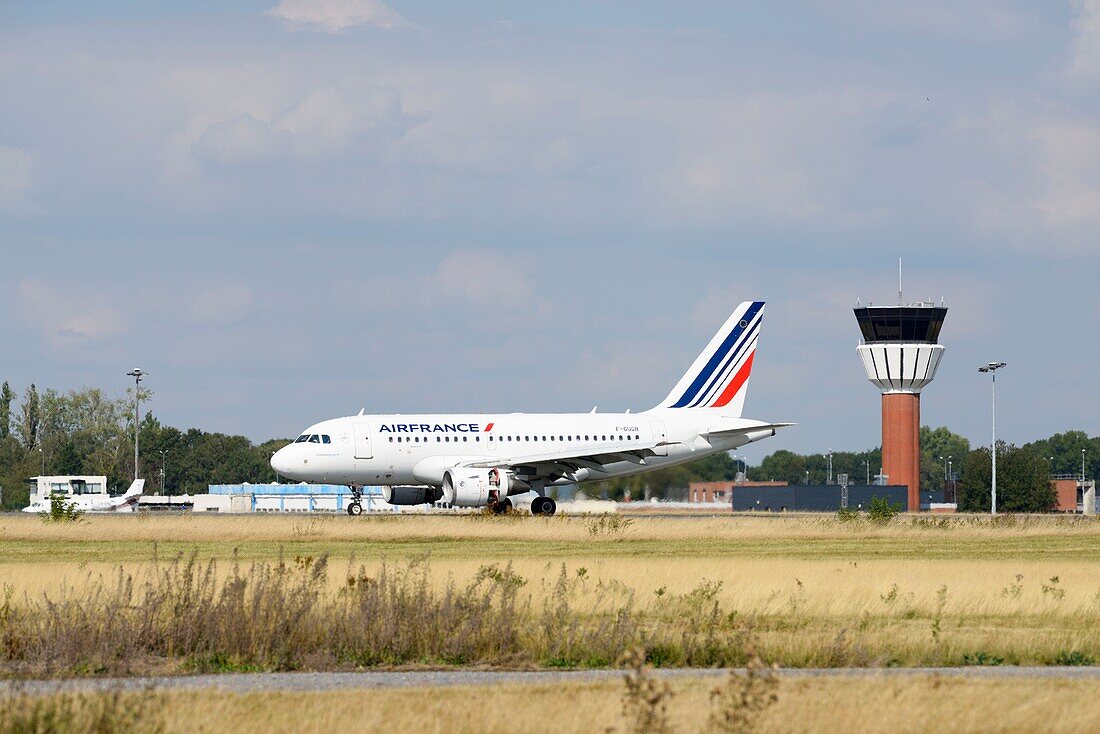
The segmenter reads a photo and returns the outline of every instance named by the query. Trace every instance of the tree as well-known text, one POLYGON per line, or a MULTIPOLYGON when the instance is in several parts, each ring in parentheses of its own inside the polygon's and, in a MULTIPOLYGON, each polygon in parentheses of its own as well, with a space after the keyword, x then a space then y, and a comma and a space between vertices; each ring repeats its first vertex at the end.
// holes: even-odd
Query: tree
POLYGON ((1100 437, 1091 438, 1083 431, 1074 430, 1056 434, 1046 439, 1039 440, 1026 445, 1048 459, 1053 457, 1051 471, 1053 475, 1079 476, 1081 472, 1082 450, 1084 450, 1086 463, 1085 471, 1088 476, 1095 477, 1100 467, 1100 437))
POLYGON ((40 422, 40 405, 39 396, 35 385, 31 384, 26 390, 21 408, 22 416, 20 426, 20 437, 24 446, 28 450, 33 450, 37 447, 40 422))
POLYGON ((11 425, 11 404, 16 397, 8 382, 4 381, 2 387, 0 387, 0 439, 5 439, 10 435, 11 425))
POLYGON ((752 479, 758 481, 785 481, 795 484, 799 484, 805 482, 806 458, 787 450, 779 450, 765 457, 759 467, 753 467, 749 474, 752 479))
POLYGON ((943 426, 933 429, 927 426, 920 426, 921 464, 921 489, 926 490, 939 490, 944 488, 944 479, 947 457, 952 457, 954 470, 957 474, 961 469, 970 450, 969 440, 943 426))
MULTIPOLYGON (((998 442, 998 511, 1011 512, 1049 512, 1055 505, 1057 500, 1056 493, 1049 479, 1049 461, 1032 449, 998 442)), ((990 512, 991 506, 992 467, 990 449, 983 447, 968 453, 958 493, 959 510, 973 512, 990 512)))

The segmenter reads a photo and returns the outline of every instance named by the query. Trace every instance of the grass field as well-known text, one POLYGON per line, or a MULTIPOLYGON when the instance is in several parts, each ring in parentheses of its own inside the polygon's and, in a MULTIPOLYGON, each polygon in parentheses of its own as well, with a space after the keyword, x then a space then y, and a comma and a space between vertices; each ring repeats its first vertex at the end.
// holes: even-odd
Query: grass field
POLYGON ((661 665, 736 665, 743 662, 741 647, 751 637, 767 659, 789 666, 1021 664, 1094 664, 1100 660, 1100 560, 1100 523, 1070 518, 935 519, 901 517, 884 526, 822 517, 629 518, 232 516, 137 516, 91 516, 76 524, 46 524, 31 516, 0 516, 0 579, 8 599, 0 611, 0 635, 66 637, 66 649, 18 646, 6 654, 10 671, 38 672, 280 668, 476 664, 514 667, 611 665, 627 644, 644 644, 661 665), (207 619, 218 610, 252 627, 254 640, 238 640, 228 620, 220 628, 207 619), (120 619, 145 631, 142 644, 113 639, 111 629, 120 619), (509 629, 503 640, 478 636, 479 615, 509 629), (210 609, 200 617, 167 610, 201 596, 210 609), (204 629, 201 638, 180 640, 171 626, 181 620, 204 629), (347 625, 340 634, 299 631, 340 619, 347 625), (392 615, 424 629, 391 629, 375 617, 392 615), (181 554, 199 560, 185 579, 172 561, 181 554), (274 643, 292 627, 301 650, 287 650, 274 643), (295 598, 294 619, 281 617, 279 598, 295 598), (73 626, 96 638, 98 647, 69 633, 73 626), (459 634, 479 639, 456 648, 452 638, 459 634), (386 635, 408 638, 400 646, 385 644, 386 635))
MULTIPOLYGON (((68 712, 63 729, 70 732, 229 732, 252 731, 329 734, 338 731, 407 731, 455 734, 510 734, 514 732, 569 734, 637 731, 622 714, 623 683, 579 684, 334 692, 233 694, 213 691, 124 695, 113 700, 107 695, 54 697, 41 701, 5 701, 0 714, 0 733, 45 730, 20 725, 34 719, 33 706, 38 705, 37 721, 59 710, 68 712)), ((822 679, 783 681, 776 690, 776 702, 749 720, 758 732, 887 732, 891 734, 932 731, 971 732, 1086 732, 1100 729, 1100 709, 1092 705, 1094 681, 1010 680, 970 680, 947 677, 918 677, 904 680, 822 679)), ((675 681, 668 707, 668 734, 722 731, 708 726, 714 681, 675 681)))

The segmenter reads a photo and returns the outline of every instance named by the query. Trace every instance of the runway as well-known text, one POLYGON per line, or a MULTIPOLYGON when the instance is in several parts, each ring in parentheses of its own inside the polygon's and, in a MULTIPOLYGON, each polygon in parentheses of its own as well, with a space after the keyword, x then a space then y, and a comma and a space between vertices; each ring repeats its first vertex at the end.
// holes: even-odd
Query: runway
MULTIPOLYGON (((38 695, 60 692, 125 690, 190 690, 213 689, 235 693, 268 692, 323 692, 328 691, 511 685, 547 685, 618 680, 625 674, 622 670, 601 669, 573 671, 477 671, 471 670, 255 673, 113 678, 80 678, 45 680, 3 681, 0 689, 38 695)), ((1018 679, 1023 678, 1100 680, 1100 667, 1010 666, 902 668, 779 669, 778 674, 785 679, 814 678, 880 678, 884 680, 927 676, 960 677, 970 679, 1018 679)), ((719 678, 729 673, 731 669, 657 669, 654 673, 664 679, 689 678, 719 678)))

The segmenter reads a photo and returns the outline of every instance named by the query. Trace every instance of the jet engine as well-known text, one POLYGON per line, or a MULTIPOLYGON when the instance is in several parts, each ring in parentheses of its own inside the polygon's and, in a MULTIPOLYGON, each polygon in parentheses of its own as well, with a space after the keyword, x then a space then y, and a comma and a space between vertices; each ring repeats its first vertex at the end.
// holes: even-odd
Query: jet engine
POLYGON ((419 505, 436 502, 443 497, 443 491, 437 487, 427 486, 383 486, 383 500, 392 505, 419 505))
POLYGON ((481 507, 504 499, 510 494, 522 492, 529 488, 526 483, 518 480, 512 472, 501 469, 454 468, 445 471, 442 489, 444 499, 455 507, 481 507))

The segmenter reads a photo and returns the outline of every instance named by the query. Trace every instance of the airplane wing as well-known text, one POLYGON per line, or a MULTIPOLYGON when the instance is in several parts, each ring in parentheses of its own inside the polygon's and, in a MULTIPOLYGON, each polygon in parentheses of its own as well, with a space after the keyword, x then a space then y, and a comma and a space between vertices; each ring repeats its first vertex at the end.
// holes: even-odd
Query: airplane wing
POLYGON ((628 462, 645 467, 647 458, 656 455, 655 448, 673 443, 667 442, 631 443, 630 445, 601 447, 584 450, 551 452, 496 459, 485 459, 463 462, 461 466, 477 468, 509 468, 534 478, 563 478, 576 481, 575 471, 582 468, 598 474, 603 473, 607 464, 628 462))

